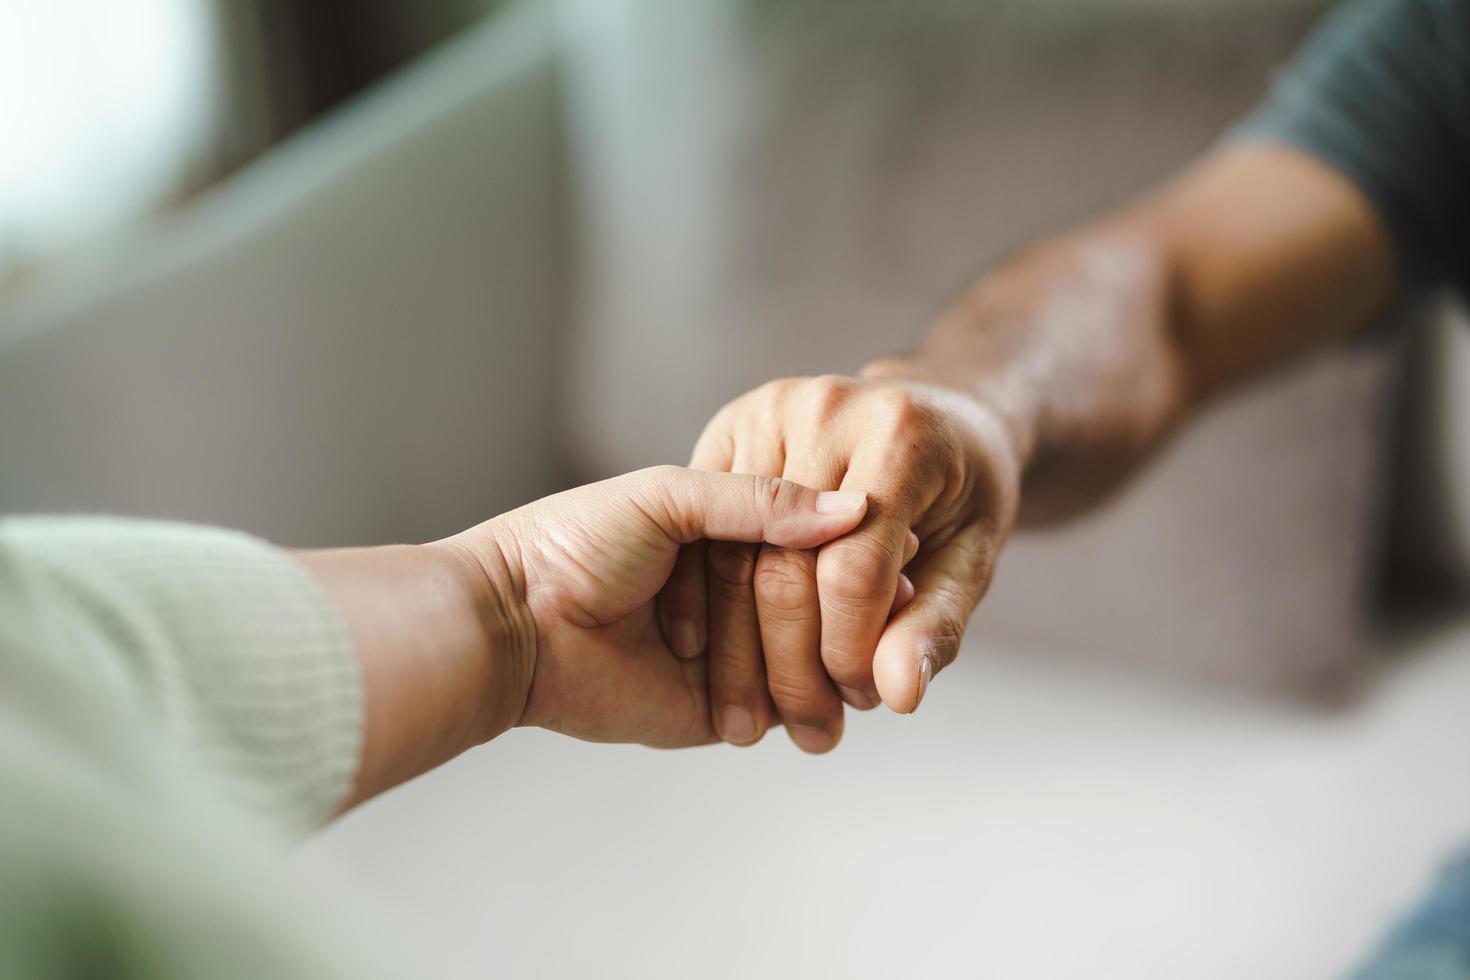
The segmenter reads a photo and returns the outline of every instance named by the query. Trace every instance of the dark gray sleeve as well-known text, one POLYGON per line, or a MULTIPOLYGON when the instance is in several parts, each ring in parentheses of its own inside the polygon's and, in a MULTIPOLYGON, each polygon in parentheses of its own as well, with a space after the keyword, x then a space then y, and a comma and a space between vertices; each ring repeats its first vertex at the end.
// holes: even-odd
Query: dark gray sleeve
POLYGON ((1470 268, 1470 5, 1470 0, 1350 0, 1327 17, 1276 81, 1266 101, 1230 134, 1233 139, 1265 139, 1301 148, 1339 170, 1363 190, 1381 216, 1395 247, 1401 287, 1409 288, 1452 283, 1464 289, 1470 268))

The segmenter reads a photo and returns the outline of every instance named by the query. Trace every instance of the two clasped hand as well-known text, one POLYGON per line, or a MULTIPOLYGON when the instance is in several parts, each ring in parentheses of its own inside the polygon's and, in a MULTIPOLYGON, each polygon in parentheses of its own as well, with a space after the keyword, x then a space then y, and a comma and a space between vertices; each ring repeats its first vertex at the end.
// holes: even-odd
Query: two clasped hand
POLYGON ((1009 434, 982 402, 950 389, 895 379, 825 378, 773 382, 731 403, 713 419, 695 451, 695 468, 655 467, 545 498, 431 545, 301 553, 350 625, 363 671, 369 722, 353 804, 516 726, 539 726, 587 740, 677 747, 717 741, 748 745, 779 723, 806 752, 828 751, 842 735, 844 705, 914 711, 934 674, 954 659, 969 616, 981 597, 1015 515, 1020 470, 1009 434))
POLYGON ((685 546, 660 599, 660 622, 671 649, 690 662, 706 662, 712 719, 720 738, 737 745, 753 744, 778 723, 803 750, 819 754, 832 748, 843 734, 844 704, 866 710, 881 702, 899 713, 916 710, 934 674, 954 659, 967 622, 988 584, 999 551, 1015 520, 1021 471, 1008 432, 984 404, 955 390, 897 379, 828 376, 774 381, 735 400, 714 416, 696 445, 691 464, 695 469, 779 477, 822 490, 859 489, 869 498, 865 518, 854 530, 816 549, 779 543, 695 542, 685 546))

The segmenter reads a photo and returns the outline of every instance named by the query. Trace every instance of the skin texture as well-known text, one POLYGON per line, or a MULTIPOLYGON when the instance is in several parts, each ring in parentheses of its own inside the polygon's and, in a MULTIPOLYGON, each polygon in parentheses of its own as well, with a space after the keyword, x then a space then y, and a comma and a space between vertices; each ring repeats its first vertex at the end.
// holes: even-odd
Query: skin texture
POLYGON ((775 381, 731 402, 712 419, 693 451, 693 467, 780 476, 820 488, 856 488, 870 494, 869 514, 855 531, 814 551, 726 545, 687 549, 659 602, 664 635, 683 637, 681 653, 708 653, 710 697, 718 732, 733 744, 750 744, 779 722, 807 752, 829 750, 842 735, 843 702, 861 709, 881 700, 899 713, 916 710, 934 674, 951 662, 1013 525, 1062 521, 1085 511, 1118 487, 1204 401, 1244 379, 1359 327, 1388 303, 1395 276, 1389 243, 1370 204, 1346 178, 1314 159, 1283 147, 1229 147, 1195 164, 1162 189, 1093 224, 1025 249, 983 277, 939 318, 916 351, 871 363, 857 375, 775 381), (903 573, 913 582, 913 600, 894 613, 903 573))
POLYGON ((844 700, 861 708, 876 705, 880 697, 897 710, 912 711, 922 697, 923 680, 952 660, 967 615, 983 593, 997 553, 992 543, 1004 538, 1015 518, 1020 474, 1016 449, 996 414, 975 400, 922 383, 822 377, 774 382, 733 403, 712 424, 693 455, 695 467, 803 475, 823 487, 864 488, 871 502, 862 526, 835 545, 816 552, 770 546, 708 545, 705 583, 694 572, 667 593, 668 621, 695 616, 705 592, 711 597, 712 634, 724 640, 709 649, 710 684, 720 734, 739 745, 749 743, 779 720, 808 752, 830 749, 841 732, 844 700), (726 724, 729 704, 745 708, 758 724, 742 738, 726 724), (890 619, 905 566, 915 597, 890 619), (763 444, 773 453, 762 460, 740 455, 739 446, 763 444), (756 425, 776 418, 790 422, 764 439, 756 425))
POLYGON ((856 527, 867 509, 864 493, 822 493, 787 481, 657 467, 548 497, 433 545, 297 552, 343 615, 362 666, 366 709, 365 745, 349 808, 517 725, 534 725, 593 741, 636 742, 665 748, 716 741, 710 721, 704 661, 675 658, 655 620, 654 599, 669 577, 680 547, 705 538, 812 549, 856 527))

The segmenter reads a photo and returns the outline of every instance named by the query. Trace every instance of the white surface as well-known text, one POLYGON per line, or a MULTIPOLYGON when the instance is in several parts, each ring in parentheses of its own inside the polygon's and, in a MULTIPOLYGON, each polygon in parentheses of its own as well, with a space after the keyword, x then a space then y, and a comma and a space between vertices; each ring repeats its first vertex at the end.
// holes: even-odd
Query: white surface
POLYGON ((1470 626, 1421 640, 1367 702, 1339 714, 1313 714, 1060 662, 975 650, 937 680, 922 712, 909 719, 880 713, 851 718, 846 742, 828 758, 803 757, 778 734, 750 752, 724 748, 672 752, 582 744, 537 732, 516 732, 354 814, 305 849, 298 867, 334 869, 461 946, 466 974, 503 976, 774 977, 1207 978, 1323 978, 1337 976, 1420 889, 1439 858, 1470 834, 1470 626))

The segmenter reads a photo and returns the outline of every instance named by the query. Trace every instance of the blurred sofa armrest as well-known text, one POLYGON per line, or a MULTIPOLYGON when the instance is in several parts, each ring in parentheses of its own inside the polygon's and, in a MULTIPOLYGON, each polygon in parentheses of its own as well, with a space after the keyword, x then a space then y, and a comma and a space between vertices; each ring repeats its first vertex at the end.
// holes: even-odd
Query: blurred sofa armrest
POLYGON ((562 195, 555 27, 545 4, 515 4, 301 133, 173 215, 165 216, 86 268, 65 275, 0 312, 0 446, 0 509, 112 511, 224 523, 302 546, 429 538, 464 526, 544 492, 558 482, 551 421, 557 392, 554 333, 561 292, 562 195))

